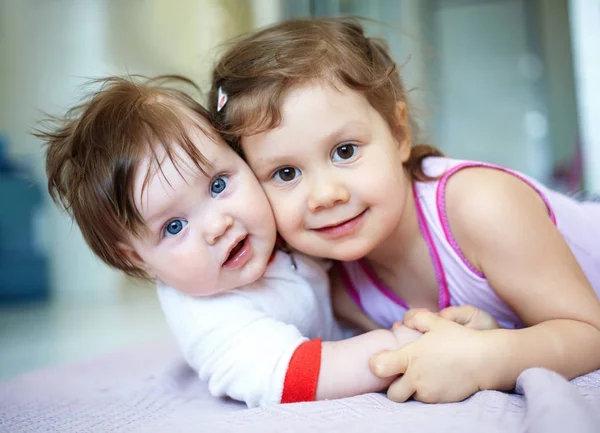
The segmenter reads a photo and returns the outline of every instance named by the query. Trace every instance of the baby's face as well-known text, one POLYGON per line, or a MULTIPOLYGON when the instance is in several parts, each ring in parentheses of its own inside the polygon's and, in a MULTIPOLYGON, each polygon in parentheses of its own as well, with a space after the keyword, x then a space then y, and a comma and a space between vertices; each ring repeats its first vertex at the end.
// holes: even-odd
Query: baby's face
POLYGON ((162 162, 159 171, 152 167, 150 157, 143 161, 137 171, 133 190, 135 203, 149 229, 149 234, 130 240, 137 260, 150 276, 182 292, 197 296, 208 296, 251 283, 261 277, 265 270, 274 246, 276 231, 273 215, 266 197, 254 175, 244 161, 222 141, 217 144, 200 132, 190 135, 196 147, 212 164, 212 168, 205 168, 208 176, 200 172, 180 148, 177 166, 168 158, 160 147, 158 157, 162 162), (153 170, 146 188, 142 188, 148 168, 153 170))

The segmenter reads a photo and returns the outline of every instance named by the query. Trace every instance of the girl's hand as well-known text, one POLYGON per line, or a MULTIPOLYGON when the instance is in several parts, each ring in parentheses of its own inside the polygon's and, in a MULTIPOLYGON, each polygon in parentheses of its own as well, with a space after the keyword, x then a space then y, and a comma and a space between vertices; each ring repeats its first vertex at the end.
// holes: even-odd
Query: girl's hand
MULTIPOLYGON (((443 318, 476 330, 485 330, 498 329, 500 327, 494 317, 486 312, 471 305, 464 305, 462 306, 454 306, 448 307, 440 311, 438 315, 443 318)), ((405 320, 413 315, 412 310, 405 314, 405 320)))
MULTIPOLYGON (((484 330, 499 329, 500 327, 495 318, 486 312, 471 305, 464 305, 460 306, 454 306, 448 307, 435 314, 445 319, 476 330, 484 330)), ((429 310, 424 308, 415 308, 408 311, 404 317, 404 324, 410 323, 412 317, 416 314, 423 312, 429 312, 429 310)))
POLYGON ((464 400, 482 388, 481 384, 485 382, 484 374, 481 370, 486 363, 484 358, 493 352, 493 342, 489 333, 476 331, 448 320, 428 311, 417 311, 405 320, 405 325, 424 333, 422 337, 397 350, 381 352, 373 356, 370 361, 371 369, 375 375, 383 378, 403 374, 389 386, 387 397, 394 401, 403 402, 412 397, 416 400, 428 403, 456 402, 464 400))

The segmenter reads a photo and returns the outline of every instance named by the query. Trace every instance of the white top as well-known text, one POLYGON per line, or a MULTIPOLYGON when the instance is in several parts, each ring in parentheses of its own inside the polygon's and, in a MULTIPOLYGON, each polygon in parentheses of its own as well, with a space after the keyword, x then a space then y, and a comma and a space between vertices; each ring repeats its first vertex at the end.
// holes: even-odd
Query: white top
POLYGON ((288 364, 296 348, 306 340, 320 338, 327 341, 338 340, 344 337, 342 329, 334 319, 331 306, 327 270, 327 264, 298 253, 294 253, 297 270, 292 269, 290 256, 278 250, 262 278, 250 285, 211 297, 191 297, 161 284, 157 285, 159 300, 171 330, 187 362, 198 373, 200 378, 207 381, 210 393, 215 396, 227 396, 244 402, 250 407, 280 403, 288 364))

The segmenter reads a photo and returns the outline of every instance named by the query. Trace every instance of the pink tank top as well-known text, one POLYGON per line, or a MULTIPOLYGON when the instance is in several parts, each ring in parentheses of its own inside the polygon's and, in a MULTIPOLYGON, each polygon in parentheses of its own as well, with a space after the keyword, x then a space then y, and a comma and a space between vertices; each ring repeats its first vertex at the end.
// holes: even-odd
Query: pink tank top
MULTIPOLYGON (((579 202, 547 188, 538 182, 512 170, 485 163, 454 160, 440 157, 431 157, 423 160, 423 170, 427 175, 440 178, 433 182, 414 182, 413 191, 420 230, 427 243, 439 287, 439 310, 451 306, 470 304, 493 315, 503 328, 519 328, 524 325, 512 309, 498 297, 483 275, 465 258, 451 232, 446 214, 445 199, 445 189, 448 179, 459 170, 469 167, 486 167, 501 170, 515 176, 534 188, 545 202, 549 210, 549 215, 565 239, 596 293, 600 295, 600 202, 579 202)), ((396 321, 401 321, 408 308, 405 302, 380 281, 363 258, 356 261, 339 263, 340 275, 349 294, 362 311, 382 327, 389 328, 396 321)))

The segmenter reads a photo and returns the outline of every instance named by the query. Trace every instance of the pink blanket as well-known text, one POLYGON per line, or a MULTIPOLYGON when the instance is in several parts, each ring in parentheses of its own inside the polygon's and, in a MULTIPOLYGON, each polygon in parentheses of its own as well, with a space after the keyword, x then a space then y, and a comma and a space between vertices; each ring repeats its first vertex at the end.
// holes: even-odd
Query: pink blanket
POLYGON ((380 394, 369 394, 347 399, 249 409, 234 401, 210 397, 206 387, 182 361, 172 343, 163 342, 94 359, 84 363, 31 373, 0 385, 0 432, 7 432, 191 432, 309 432, 318 431, 352 433, 371 431, 400 433, 405 432, 469 432, 600 433, 600 370, 570 382, 547 370, 533 369, 524 372, 518 380, 517 394, 483 391, 460 403, 441 405, 428 405, 416 402, 394 404, 380 394))

